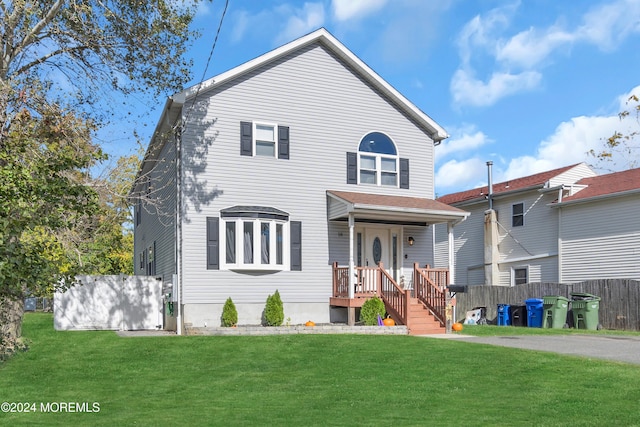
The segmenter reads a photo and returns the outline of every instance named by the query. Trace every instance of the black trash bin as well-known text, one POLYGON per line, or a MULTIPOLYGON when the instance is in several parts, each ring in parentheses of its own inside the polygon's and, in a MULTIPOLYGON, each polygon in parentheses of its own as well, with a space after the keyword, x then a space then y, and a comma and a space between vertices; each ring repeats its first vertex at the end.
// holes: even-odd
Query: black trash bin
POLYGON ((516 326, 527 327, 527 309, 526 305, 510 305, 510 314, 511 322, 512 326, 516 326))

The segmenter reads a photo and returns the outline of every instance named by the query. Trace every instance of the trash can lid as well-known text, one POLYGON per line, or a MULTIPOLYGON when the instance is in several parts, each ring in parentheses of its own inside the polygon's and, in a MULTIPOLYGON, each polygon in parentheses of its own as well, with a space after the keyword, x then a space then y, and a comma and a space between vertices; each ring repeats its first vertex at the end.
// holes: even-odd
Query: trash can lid
POLYGON ((571 293, 571 296, 573 300, 584 300, 601 299, 597 296, 592 294, 586 293, 571 293))
POLYGON ((542 303, 543 301, 543 299, 537 298, 531 298, 526 300, 525 299, 525 303, 531 304, 538 303, 542 303))

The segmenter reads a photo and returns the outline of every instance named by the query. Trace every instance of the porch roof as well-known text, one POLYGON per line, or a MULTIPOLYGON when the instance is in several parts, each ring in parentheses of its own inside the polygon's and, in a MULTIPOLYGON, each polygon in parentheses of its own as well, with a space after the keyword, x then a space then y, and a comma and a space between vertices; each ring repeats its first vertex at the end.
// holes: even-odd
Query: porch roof
POLYGON ((457 223, 465 219, 470 213, 431 199, 414 197, 385 195, 365 193, 327 190, 327 199, 329 220, 345 220, 353 213, 355 220, 374 221, 393 223, 418 224, 431 224, 449 222, 457 223))

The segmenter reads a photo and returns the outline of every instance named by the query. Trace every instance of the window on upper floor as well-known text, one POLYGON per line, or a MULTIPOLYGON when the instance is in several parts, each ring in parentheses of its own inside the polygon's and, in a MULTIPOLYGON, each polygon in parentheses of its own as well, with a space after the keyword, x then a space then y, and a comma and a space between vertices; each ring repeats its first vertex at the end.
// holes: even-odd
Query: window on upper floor
POLYGON ((241 122, 241 155, 248 156, 276 157, 279 159, 289 159, 289 127, 285 126, 280 126, 274 123, 260 122, 255 121, 251 122, 241 122))
POLYGON ((512 227, 515 227, 524 226, 524 203, 518 203, 512 205, 512 227))
POLYGON ((409 159, 399 158, 395 143, 383 132, 371 132, 361 139, 357 153, 347 153, 347 184, 356 184, 397 187, 404 188, 409 188, 409 159))
POLYGON ((288 214, 274 208, 251 206, 236 206, 221 211, 221 218, 207 218, 207 265, 207 269, 270 270, 301 270, 301 223, 297 221, 289 221, 288 214))
POLYGON ((512 286, 523 285, 527 283, 528 283, 528 267, 515 267, 517 268, 512 268, 512 286))
POLYGON ((378 132, 373 132, 368 134, 361 140, 358 151, 359 171, 359 183, 388 186, 398 186, 398 159, 396 147, 389 137, 382 133, 378 132))

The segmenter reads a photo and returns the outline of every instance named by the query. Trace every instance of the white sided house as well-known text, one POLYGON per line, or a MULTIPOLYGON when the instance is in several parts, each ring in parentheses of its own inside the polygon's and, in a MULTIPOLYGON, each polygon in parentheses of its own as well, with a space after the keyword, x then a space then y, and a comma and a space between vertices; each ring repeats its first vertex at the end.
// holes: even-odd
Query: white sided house
POLYGON ((429 327, 416 317, 432 317, 440 331, 444 325, 445 287, 451 280, 447 267, 433 270, 433 244, 429 225, 444 224, 453 251, 453 226, 467 217, 468 213, 434 200, 434 146, 448 136, 442 128, 386 82, 323 28, 168 98, 131 193, 137 200, 135 212, 136 274, 161 276, 171 294, 173 317, 165 312, 165 328, 219 326, 224 302, 230 296, 238 309, 239 324, 260 324, 267 297, 278 290, 284 303, 285 318, 292 324, 356 321, 355 311, 369 296, 381 296, 389 314, 413 333, 424 333, 429 327))
MULTIPOLYGON (((636 221, 640 208, 640 169, 599 176, 585 164, 581 163, 500 183, 487 186, 440 197, 438 201, 469 211, 471 215, 466 221, 455 228, 455 269, 456 285, 487 285, 512 286, 533 282, 557 282, 568 283, 589 280, 617 278, 640 279, 640 222, 636 221)), ((443 228, 436 226, 435 265, 447 261, 447 241, 443 228)))

